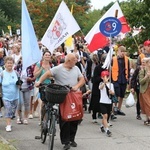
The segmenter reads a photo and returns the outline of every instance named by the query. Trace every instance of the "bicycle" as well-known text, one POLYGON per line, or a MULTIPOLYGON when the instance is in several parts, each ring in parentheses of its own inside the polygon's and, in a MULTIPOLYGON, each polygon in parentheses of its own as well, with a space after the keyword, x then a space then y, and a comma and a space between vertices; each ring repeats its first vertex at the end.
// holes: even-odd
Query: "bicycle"
POLYGON ((53 150, 54 142, 54 137, 56 133, 56 123, 58 122, 59 114, 58 110, 60 110, 55 107, 56 105, 54 104, 59 104, 64 101, 64 100, 66 96, 70 89, 65 86, 63 86, 55 84, 51 84, 47 85, 41 85, 39 89, 40 95, 41 93, 41 98, 44 103, 44 104, 41 111, 41 142, 44 144, 46 140, 48 134, 49 138, 48 145, 48 150, 53 150))

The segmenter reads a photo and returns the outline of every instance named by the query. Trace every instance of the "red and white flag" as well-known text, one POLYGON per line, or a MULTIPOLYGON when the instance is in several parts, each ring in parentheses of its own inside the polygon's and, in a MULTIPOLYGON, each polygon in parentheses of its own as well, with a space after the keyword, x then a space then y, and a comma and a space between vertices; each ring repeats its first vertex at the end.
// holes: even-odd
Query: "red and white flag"
POLYGON ((101 19, 97 21, 97 22, 89 32, 86 36, 85 39, 88 44, 88 47, 91 52, 92 52, 100 48, 102 48, 108 44, 109 43, 109 39, 101 33, 99 27, 103 19, 107 18, 108 17, 115 17, 120 20, 121 24, 122 24, 122 28, 121 33, 125 34, 126 33, 130 31, 130 28, 126 21, 126 18, 125 18, 119 5, 118 2, 115 2, 113 6, 103 15, 101 19))

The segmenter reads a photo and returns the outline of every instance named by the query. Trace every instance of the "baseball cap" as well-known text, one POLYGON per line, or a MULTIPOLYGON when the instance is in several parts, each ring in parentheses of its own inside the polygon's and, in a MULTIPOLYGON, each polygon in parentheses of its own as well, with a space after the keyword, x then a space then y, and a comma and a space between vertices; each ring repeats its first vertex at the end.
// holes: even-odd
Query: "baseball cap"
POLYGON ((109 76, 109 72, 106 70, 101 72, 101 77, 108 76, 109 76))
POLYGON ((61 56, 63 55, 59 52, 56 52, 55 55, 56 57, 61 56))
POLYGON ((148 40, 144 42, 144 46, 149 46, 150 44, 150 40, 148 40))

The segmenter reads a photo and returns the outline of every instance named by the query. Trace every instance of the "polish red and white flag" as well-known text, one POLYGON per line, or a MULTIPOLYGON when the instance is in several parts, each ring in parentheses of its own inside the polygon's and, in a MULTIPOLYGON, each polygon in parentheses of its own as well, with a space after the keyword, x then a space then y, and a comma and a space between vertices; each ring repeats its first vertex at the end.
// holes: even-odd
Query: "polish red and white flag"
POLYGON ((118 3, 119 2, 115 2, 111 8, 102 16, 100 20, 97 21, 97 22, 85 37, 85 41, 87 42, 89 50, 92 52, 101 48, 102 48, 108 44, 109 44, 109 38, 103 35, 100 31, 99 27, 103 19, 107 18, 108 17, 115 17, 120 20, 120 21, 122 25, 121 34, 124 34, 130 31, 130 28, 122 11, 118 3))

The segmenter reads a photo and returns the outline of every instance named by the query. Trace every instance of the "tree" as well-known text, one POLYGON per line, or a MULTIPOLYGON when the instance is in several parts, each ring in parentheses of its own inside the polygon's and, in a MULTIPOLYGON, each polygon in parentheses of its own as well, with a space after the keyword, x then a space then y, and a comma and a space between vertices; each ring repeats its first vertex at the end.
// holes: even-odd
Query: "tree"
MULTIPOLYGON (((33 0, 28 0, 27 3, 31 18, 34 25, 34 26, 36 33, 40 39, 43 36, 48 27, 55 15, 60 4, 61 0, 46 0, 43 2, 42 3, 39 1, 35 3, 35 1, 33 0)), ((83 0, 79 0, 81 1, 75 0, 66 0, 66 3, 69 9, 73 4, 73 15, 77 21, 79 25, 81 28, 84 27, 84 22, 82 25, 82 19, 86 13, 86 12, 90 7, 89 2, 91 1, 83 0)))
POLYGON ((133 26, 138 27, 143 26, 146 28, 142 28, 142 32, 138 35, 134 37, 130 36, 132 35, 132 31, 129 35, 129 36, 119 43, 125 45, 130 49, 130 53, 135 53, 133 52, 137 51, 137 47, 136 42, 138 45, 142 43, 146 40, 150 38, 150 34, 149 29, 150 31, 150 27, 148 23, 149 21, 150 23, 149 13, 150 15, 150 8, 149 10, 150 5, 148 1, 148 0, 131 0, 127 2, 122 2, 121 5, 123 11, 125 16, 126 16, 127 20, 130 25, 130 26, 132 30, 133 26))
POLYGON ((7 26, 9 23, 8 17, 4 15, 4 11, 0 10, 0 21, 1 19, 0 24, 0 35, 2 35, 2 30, 6 31, 7 29, 8 31, 7 26))
POLYGON ((20 9, 21 3, 20 5, 21 0, 0 0, 0 10, 3 12, 1 16, 3 15, 3 20, 2 18, 0 25, 1 23, 1 28, 5 29, 6 31, 8 25, 11 25, 12 27, 13 32, 17 31, 16 30, 16 28, 20 27, 21 17, 21 7, 20 9), (2 22, 5 22, 3 25, 2 22))

